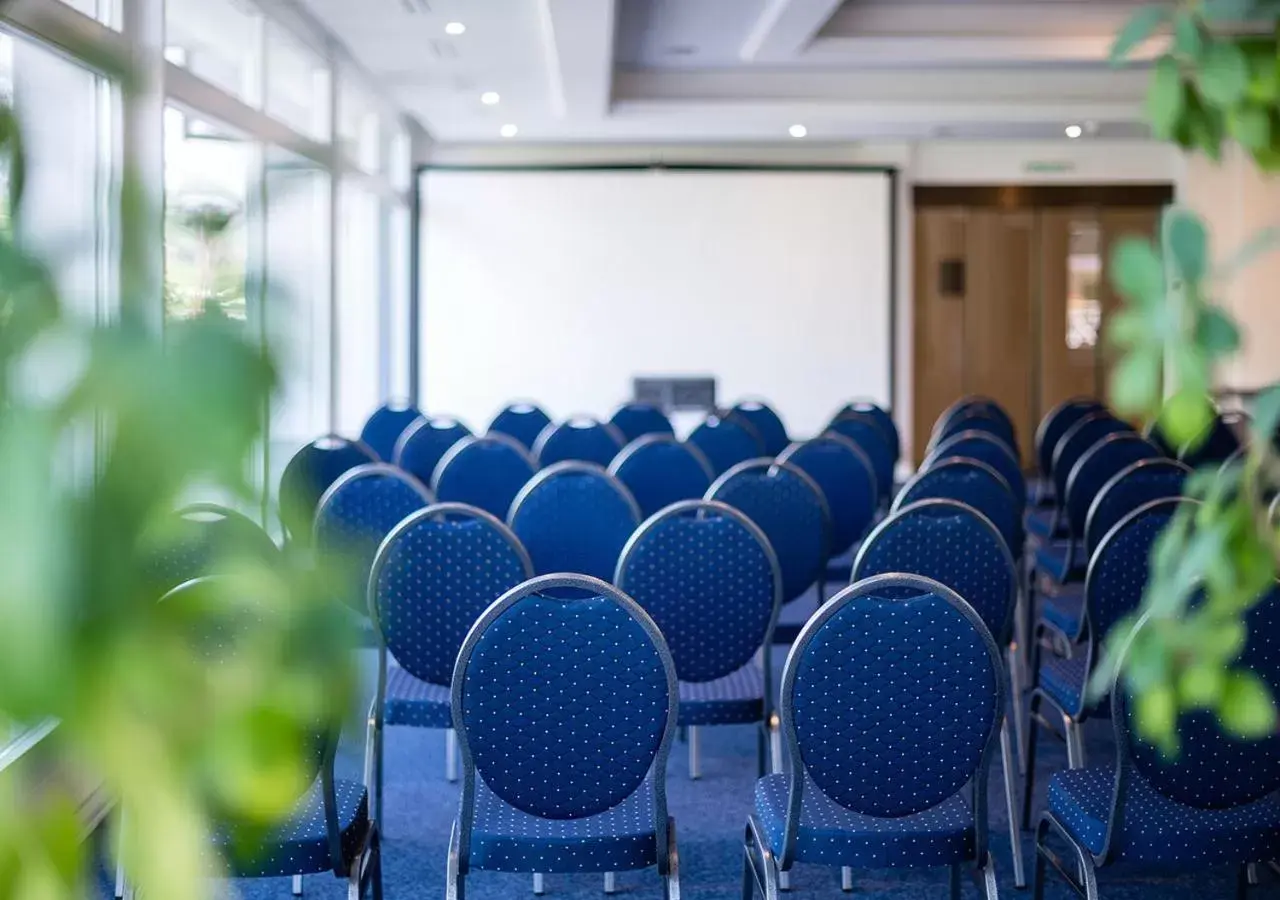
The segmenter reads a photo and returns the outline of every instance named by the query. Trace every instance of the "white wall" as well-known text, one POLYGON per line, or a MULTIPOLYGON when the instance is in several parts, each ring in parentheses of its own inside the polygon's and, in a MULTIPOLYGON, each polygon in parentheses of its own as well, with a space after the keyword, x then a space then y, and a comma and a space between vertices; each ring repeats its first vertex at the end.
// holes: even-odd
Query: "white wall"
POLYGON ((512 398, 535 397, 557 419, 581 412, 605 416, 630 394, 633 375, 714 375, 724 404, 751 395, 766 397, 781 411, 795 435, 814 434, 851 395, 890 403, 890 178, 882 172, 501 171, 432 171, 424 179, 426 218, 423 307, 423 396, 428 409, 451 412, 479 427, 512 398))

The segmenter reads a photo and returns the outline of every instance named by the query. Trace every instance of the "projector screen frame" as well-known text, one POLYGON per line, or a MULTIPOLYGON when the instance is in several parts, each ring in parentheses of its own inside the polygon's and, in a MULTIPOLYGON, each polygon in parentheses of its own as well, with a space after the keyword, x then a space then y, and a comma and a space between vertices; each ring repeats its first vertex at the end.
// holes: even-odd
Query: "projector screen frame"
POLYGON ((415 165, 411 190, 410 255, 409 362, 410 400, 415 406, 420 405, 421 382, 422 266, 423 245, 422 216, 430 211, 423 206, 422 190, 424 176, 430 172, 548 173, 673 171, 680 172, 867 174, 880 174, 888 179, 888 202, 886 211, 888 235, 887 317, 889 414, 893 415, 899 405, 897 373, 899 266, 899 167, 872 164, 692 163, 636 162, 632 163, 583 163, 503 164, 427 163, 415 165))

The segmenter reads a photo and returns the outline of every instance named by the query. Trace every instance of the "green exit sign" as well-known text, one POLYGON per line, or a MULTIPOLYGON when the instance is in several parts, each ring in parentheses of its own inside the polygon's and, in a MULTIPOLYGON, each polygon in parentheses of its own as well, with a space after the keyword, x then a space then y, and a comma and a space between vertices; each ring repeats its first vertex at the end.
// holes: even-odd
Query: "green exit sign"
POLYGON ((1025 171, 1031 173, 1043 174, 1064 173, 1074 171, 1075 167, 1074 163, 1063 161, 1030 161, 1023 166, 1025 171))

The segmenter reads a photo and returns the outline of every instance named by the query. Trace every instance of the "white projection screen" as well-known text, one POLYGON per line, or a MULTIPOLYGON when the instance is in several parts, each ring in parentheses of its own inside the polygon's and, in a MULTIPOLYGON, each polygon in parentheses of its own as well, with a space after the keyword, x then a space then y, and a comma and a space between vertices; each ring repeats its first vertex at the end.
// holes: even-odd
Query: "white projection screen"
POLYGON ((558 420, 581 412, 605 418, 630 395, 634 376, 714 376, 723 407, 746 397, 765 398, 781 413, 794 437, 818 433, 838 406, 857 396, 890 405, 892 356, 892 176, 887 171, 639 168, 529 170, 427 169, 422 176, 423 228, 420 339, 421 403, 431 414, 452 414, 481 431, 499 409, 514 399, 533 399, 558 420))

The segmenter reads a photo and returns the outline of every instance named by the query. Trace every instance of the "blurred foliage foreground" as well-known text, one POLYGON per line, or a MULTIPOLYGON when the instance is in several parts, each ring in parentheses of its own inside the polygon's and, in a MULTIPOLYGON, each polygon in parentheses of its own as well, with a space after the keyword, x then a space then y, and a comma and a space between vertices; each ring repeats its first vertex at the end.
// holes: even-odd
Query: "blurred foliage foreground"
POLYGON ((0 150, 11 175, 15 228, 0 236, 0 722, 14 732, 52 720, 58 723, 36 752, 0 770, 0 897, 45 900, 85 897, 96 875, 78 806, 88 785, 112 800, 110 847, 121 846, 130 879, 147 898, 194 898, 212 895, 223 864, 211 850, 210 834, 221 827, 249 839, 290 812, 315 775, 315 737, 350 707, 353 668, 346 619, 300 569, 262 562, 260 553, 218 560, 221 577, 193 603, 161 603, 154 561, 182 540, 175 510, 196 486, 249 506, 259 500, 247 474, 275 380, 272 362, 244 328, 214 313, 169 327, 163 338, 145 321, 161 309, 160 292, 145 289, 139 259, 161 236, 156 205, 143 201, 128 174, 120 186, 123 252, 119 317, 97 326, 68 313, 60 301, 54 271, 61 262, 31 256, 12 236, 23 232, 22 157, 16 122, 0 111, 0 150))
MULTIPOLYGON (((1140 613, 1119 624, 1108 640, 1109 652, 1092 685, 1094 696, 1103 695, 1115 680, 1124 646, 1123 671, 1144 736, 1171 754, 1178 751, 1178 722, 1184 712, 1212 711, 1227 732, 1248 740, 1275 734, 1278 722, 1272 688, 1251 672, 1236 665, 1247 641, 1248 611, 1275 588, 1280 541, 1268 508, 1280 485, 1280 467, 1273 442, 1280 419, 1280 388, 1272 387, 1257 399, 1247 454, 1237 464, 1197 472, 1189 479, 1186 493, 1200 502, 1183 506, 1154 549, 1149 582, 1140 613)), ((1165 212, 1158 244, 1131 238, 1119 244, 1110 271, 1126 306, 1109 324, 1109 341, 1124 354, 1113 374, 1111 403, 1120 412, 1154 421, 1173 447, 1194 447, 1207 433, 1215 413, 1209 397, 1215 368, 1240 349, 1242 335, 1235 320, 1213 298, 1240 269, 1277 246, 1280 229, 1259 233, 1233 256, 1215 264, 1206 227, 1195 213, 1175 207, 1165 212)), ((1112 61, 1120 62, 1151 39, 1166 43, 1152 70, 1147 114, 1155 135, 1218 161, 1224 144, 1234 140, 1264 173, 1280 169, 1280 55, 1277 45, 1280 2, 1270 0, 1209 0, 1202 2, 1152 4, 1138 10, 1116 39, 1112 61)), ((1274 341, 1275 333, 1254 337, 1274 341)))

